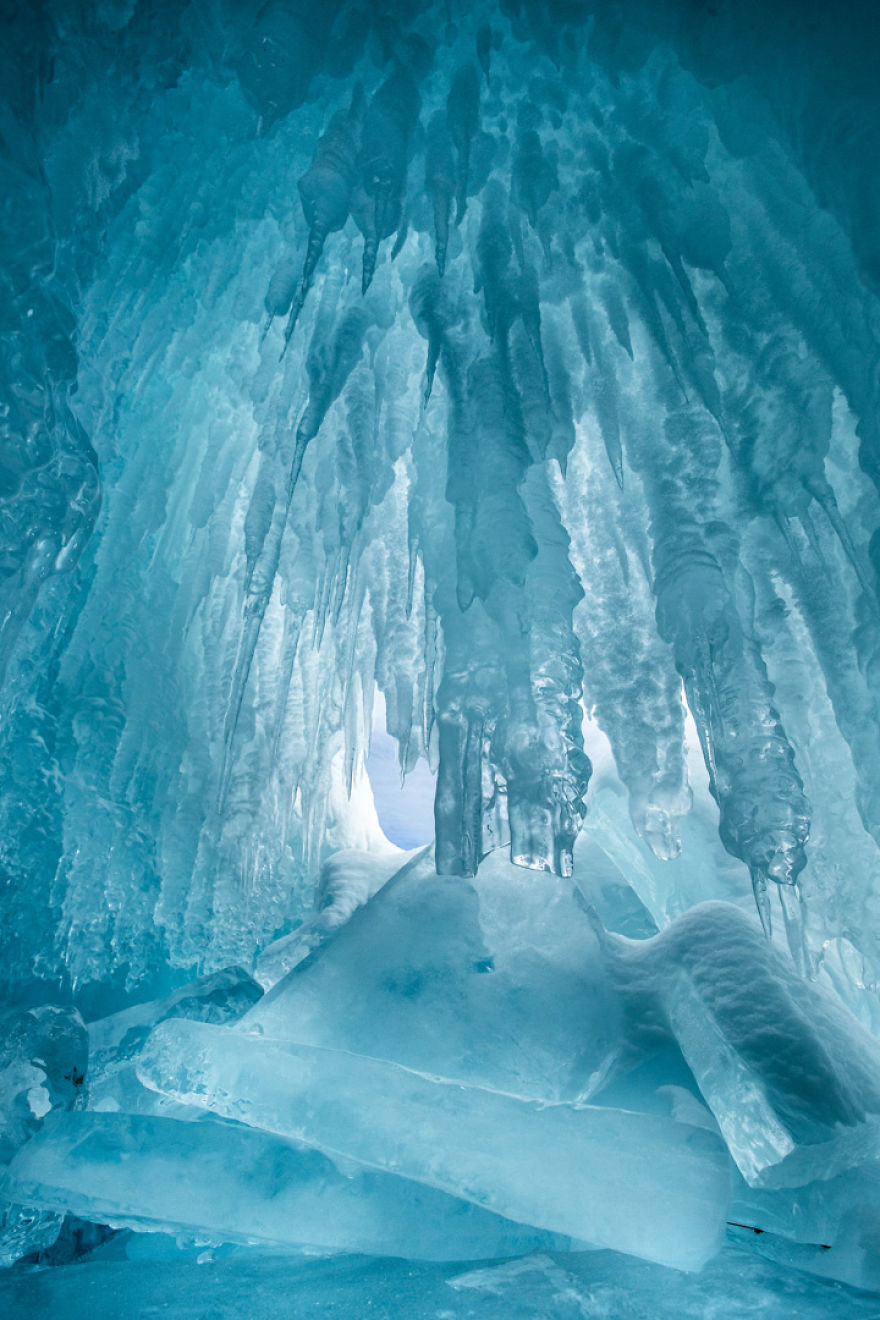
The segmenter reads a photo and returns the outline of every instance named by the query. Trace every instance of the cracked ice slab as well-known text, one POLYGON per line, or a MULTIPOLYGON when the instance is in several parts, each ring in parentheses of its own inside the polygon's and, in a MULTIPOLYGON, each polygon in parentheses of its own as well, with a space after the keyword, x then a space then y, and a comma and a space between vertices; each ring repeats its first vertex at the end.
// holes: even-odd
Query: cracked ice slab
POLYGON ((170 1020, 156 1027, 137 1063, 142 1083, 175 1099, 350 1159, 432 1186, 520 1222, 686 1270, 698 1269, 719 1249, 729 1196, 729 1158, 715 1134, 657 1117, 620 1110, 542 1103, 488 1090, 464 1086, 364 1056, 267 1039, 204 1024, 170 1020))
POLYGON ((327 1156, 257 1129, 211 1121, 190 1124, 173 1118, 109 1113, 71 1113, 47 1123, 38 1137, 22 1147, 2 1183, 5 1193, 43 1209, 77 1214, 88 1220, 141 1231, 191 1234, 222 1242, 266 1243, 310 1250, 341 1251, 426 1260, 478 1260, 539 1250, 567 1251, 582 1244, 515 1223, 435 1189, 370 1168, 337 1165, 327 1156))

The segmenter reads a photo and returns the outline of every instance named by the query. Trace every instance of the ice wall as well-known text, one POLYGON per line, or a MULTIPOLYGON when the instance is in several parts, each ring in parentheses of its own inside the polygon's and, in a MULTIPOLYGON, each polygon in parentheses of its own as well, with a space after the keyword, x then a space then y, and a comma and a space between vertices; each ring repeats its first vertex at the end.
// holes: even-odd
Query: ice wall
POLYGON ((0 59, 3 216, 2 246, 0 567, 2 958, 5 978, 136 985, 160 969, 244 965, 307 910, 318 862, 334 848, 382 843, 362 771, 377 683, 404 770, 425 758, 436 773, 436 860, 441 873, 471 875, 487 850, 504 846, 519 865, 567 874, 592 790, 581 725, 585 710, 608 739, 629 812, 616 837, 650 880, 660 923, 712 888, 686 820, 693 795, 684 730, 693 721, 724 848, 751 883, 765 928, 781 912, 799 965, 818 962, 850 991, 877 981, 878 708, 878 182, 868 164, 879 125, 871 10, 855 3, 634 0, 505 0, 497 4, 105 0, 98 4, 6 5, 0 59))

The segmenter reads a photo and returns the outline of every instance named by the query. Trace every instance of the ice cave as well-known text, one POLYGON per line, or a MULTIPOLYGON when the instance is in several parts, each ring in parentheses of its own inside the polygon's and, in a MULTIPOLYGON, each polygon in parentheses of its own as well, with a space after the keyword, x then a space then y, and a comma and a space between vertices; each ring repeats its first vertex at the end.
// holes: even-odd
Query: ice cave
POLYGON ((0 1313, 9 1320, 312 1320, 878 1320, 880 1300, 880 5, 860 0, 0 0, 0 1313))

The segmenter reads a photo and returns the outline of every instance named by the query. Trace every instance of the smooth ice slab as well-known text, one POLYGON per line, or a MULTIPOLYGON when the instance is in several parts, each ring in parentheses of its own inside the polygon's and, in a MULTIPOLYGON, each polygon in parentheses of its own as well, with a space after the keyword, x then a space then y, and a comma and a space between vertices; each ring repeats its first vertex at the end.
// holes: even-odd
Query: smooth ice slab
POLYGON ((255 1129, 219 1122, 183 1123, 167 1118, 105 1114, 73 1113, 58 1117, 18 1154, 2 1184, 9 1195, 48 1210, 72 1213, 92 1221, 139 1230, 194 1234, 219 1241, 265 1242, 308 1248, 432 1260, 462 1260, 517 1255, 537 1249, 567 1251, 573 1246, 568 1238, 525 1227, 428 1186, 376 1170, 350 1166, 340 1170, 328 1156, 255 1129))
POLYGON ((274 986, 295 967, 329 943, 355 912, 370 900, 406 862, 408 855, 395 848, 393 852, 385 851, 375 853, 354 849, 340 850, 330 855, 322 864, 315 893, 315 911, 294 931, 274 941, 262 951, 256 962, 255 977, 264 990, 274 986))
POLYGON ((608 980, 595 933, 573 882, 513 867, 500 852, 485 858, 475 878, 439 877, 429 850, 402 868, 339 932, 334 940, 261 999, 239 1024, 242 1030, 391 1060, 419 1070, 522 1095, 554 1100, 586 1098, 604 1078, 616 1055, 620 1033, 619 1001, 608 980))
POLYGON ((141 1081, 175 1099, 305 1143, 436 1187, 523 1223, 685 1269, 698 1269, 719 1247, 729 1195, 727 1153, 715 1134, 665 1119, 626 1111, 536 1102, 430 1077, 381 1060, 265 1038, 193 1022, 169 1020, 154 1030, 137 1065, 141 1081))
POLYGON ((610 935, 604 937, 613 977, 629 1006, 631 1022, 650 1018, 650 1002, 658 1003, 745 1179, 754 1185, 793 1187, 833 1175, 876 1155, 880 1147, 880 1051, 876 1042, 838 1001, 800 977, 791 962, 765 939, 757 923, 732 905, 712 902, 690 910, 659 935, 639 943, 610 935))

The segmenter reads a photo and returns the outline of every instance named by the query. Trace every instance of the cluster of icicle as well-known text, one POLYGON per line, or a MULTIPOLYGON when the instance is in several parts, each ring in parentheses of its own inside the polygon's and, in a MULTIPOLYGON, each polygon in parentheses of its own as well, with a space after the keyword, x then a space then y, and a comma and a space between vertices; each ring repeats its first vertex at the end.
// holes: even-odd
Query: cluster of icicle
MULTIPOLYGON (((272 0, 254 17, 208 1, 187 5, 173 37, 145 16, 82 35, 98 71, 86 84, 58 51, 54 88, 28 130, 44 161, 33 207, 71 170, 75 140, 97 142, 78 191, 68 181, 57 248, 70 269, 88 267, 76 305, 79 396, 71 413, 64 387, 78 366, 41 364, 55 401, 42 426, 77 469, 63 495, 78 517, 50 543, 56 569, 95 519, 87 431, 102 463, 105 505, 82 566, 22 634, 7 675, 9 782, 2 819, 14 892, 39 868, 45 930, 60 929, 56 956, 81 977, 102 958, 136 976, 155 954, 209 966, 248 958, 290 919, 321 850, 352 836, 333 784, 355 782, 378 682, 405 769, 425 755, 437 769, 436 858, 441 873, 472 874, 488 849, 507 845, 517 864, 569 874, 591 773, 580 730, 585 706, 608 736, 636 830, 659 858, 679 853, 678 821, 690 808, 684 740, 685 701, 698 731, 725 848, 748 867, 766 928, 776 885, 795 951, 802 947, 800 894, 813 801, 826 845, 855 797, 864 829, 880 841, 877 763, 880 627, 868 543, 878 523, 874 465, 878 315, 844 222, 819 206, 804 165, 766 98, 746 79, 704 81, 661 35, 634 61, 613 46, 614 6, 402 4, 391 15, 340 3, 321 16, 272 0), (21 804, 29 793, 39 827, 24 863, 21 804), (38 674, 25 655, 45 650, 38 674)), ((66 489, 57 478, 33 514, 27 560, 9 564, 25 586, 44 577, 46 512, 66 489)), ((870 938, 839 915, 848 878, 830 868, 817 878, 832 923, 867 957, 870 938)), ((21 520, 29 506, 13 491, 2 506, 21 520)))

